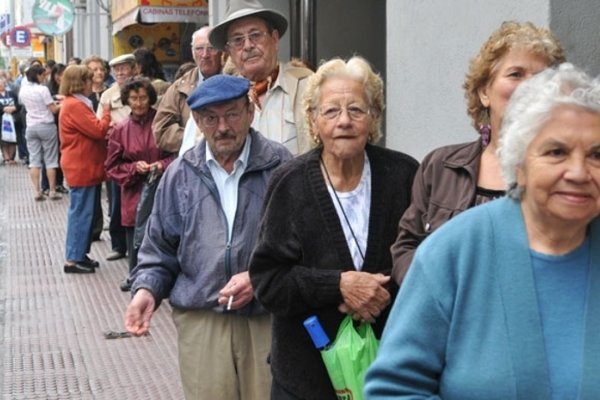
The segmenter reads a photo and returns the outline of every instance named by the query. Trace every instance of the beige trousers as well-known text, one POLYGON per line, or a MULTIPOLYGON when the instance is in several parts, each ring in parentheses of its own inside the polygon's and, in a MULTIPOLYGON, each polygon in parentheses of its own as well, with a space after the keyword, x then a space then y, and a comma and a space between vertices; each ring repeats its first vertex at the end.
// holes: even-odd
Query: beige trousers
POLYGON ((271 382, 270 366, 267 361, 271 343, 271 324, 269 315, 247 317, 230 314, 221 314, 206 310, 187 311, 173 309, 173 317, 178 333, 178 347, 180 374, 186 400, 210 399, 215 400, 264 400, 270 398, 271 382))

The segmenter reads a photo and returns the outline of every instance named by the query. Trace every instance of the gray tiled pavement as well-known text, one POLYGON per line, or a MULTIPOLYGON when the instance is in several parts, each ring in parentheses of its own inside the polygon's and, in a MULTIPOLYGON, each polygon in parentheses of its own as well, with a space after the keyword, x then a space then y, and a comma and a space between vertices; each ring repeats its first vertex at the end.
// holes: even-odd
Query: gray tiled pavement
POLYGON ((20 165, 0 166, 0 400, 27 399, 182 399, 182 395, 177 365, 175 330, 171 318, 171 309, 165 301, 152 320, 151 335, 146 337, 107 340, 102 336, 105 330, 123 330, 123 314, 130 295, 119 291, 118 284, 127 271, 125 259, 109 262, 103 259, 110 250, 109 232, 103 231, 102 240, 92 245, 91 256, 102 264, 95 274, 67 275, 62 272, 66 215, 68 200, 35 202, 26 166, 20 165))

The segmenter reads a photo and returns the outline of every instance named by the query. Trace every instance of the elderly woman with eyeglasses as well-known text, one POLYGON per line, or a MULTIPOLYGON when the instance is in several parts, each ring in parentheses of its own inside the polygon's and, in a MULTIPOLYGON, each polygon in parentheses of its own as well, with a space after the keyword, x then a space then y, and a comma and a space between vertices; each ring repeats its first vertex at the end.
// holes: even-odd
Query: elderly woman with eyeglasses
POLYGON ((600 387, 597 376, 600 369, 600 254, 600 84, 568 63, 556 69, 549 69, 521 84, 513 94, 505 114, 499 142, 499 158, 508 196, 468 210, 447 223, 423 242, 417 251, 388 320, 377 358, 367 374, 365 390, 368 399, 555 399, 600 399, 600 387))
POLYGON ((372 322, 376 335, 380 334, 386 319, 388 308, 397 288, 390 278, 392 263, 389 248, 396 236, 397 223, 410 202, 410 189, 418 164, 414 159, 404 154, 374 146, 381 136, 380 129, 383 106, 383 82, 363 58, 354 57, 346 61, 335 59, 324 63, 309 80, 304 99, 305 114, 310 136, 317 147, 284 165, 274 173, 264 204, 265 208, 258 241, 250 266, 250 274, 257 298, 273 315, 272 350, 270 361, 273 375, 272 399, 336 399, 335 394, 319 352, 302 326, 308 316, 316 315, 330 338, 334 338, 341 322, 348 313, 356 319, 372 322))
MULTIPOLYGON (((171 154, 158 149, 151 129, 151 125, 156 112, 152 106, 157 102, 158 94, 153 84, 147 77, 136 77, 125 82, 121 89, 121 102, 128 105, 131 110, 130 115, 116 125, 108 140, 108 153, 105 163, 107 175, 118 184, 121 194, 121 206, 122 226, 125 227, 129 268, 130 273, 136 265, 138 250, 134 244, 134 233, 136 225, 136 212, 147 176, 153 171, 156 176, 160 177, 173 158, 171 154)), ((127 278, 120 284, 121 290, 126 291, 130 289, 129 279, 127 278)))

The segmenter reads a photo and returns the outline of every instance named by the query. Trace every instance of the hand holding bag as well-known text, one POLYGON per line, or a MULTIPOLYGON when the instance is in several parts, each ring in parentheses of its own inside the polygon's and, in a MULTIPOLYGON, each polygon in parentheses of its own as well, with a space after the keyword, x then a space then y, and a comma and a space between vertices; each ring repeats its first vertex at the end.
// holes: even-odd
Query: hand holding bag
POLYGON ((8 113, 4 113, 2 116, 2 124, 1 137, 2 141, 12 143, 16 143, 17 141, 15 125, 14 123, 14 119, 12 115, 8 113))

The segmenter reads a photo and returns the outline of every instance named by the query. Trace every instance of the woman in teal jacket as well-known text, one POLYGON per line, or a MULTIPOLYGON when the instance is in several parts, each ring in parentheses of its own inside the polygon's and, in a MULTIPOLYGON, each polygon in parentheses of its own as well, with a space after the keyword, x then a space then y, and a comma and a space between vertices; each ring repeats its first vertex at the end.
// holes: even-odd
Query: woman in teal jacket
POLYGON ((499 156, 509 196, 466 211, 440 228, 420 246, 388 319, 378 356, 367 374, 365 389, 367 399, 437 398, 450 399, 594 399, 600 397, 600 269, 600 85, 568 63, 555 70, 549 69, 521 84, 510 101, 501 132, 499 156))

